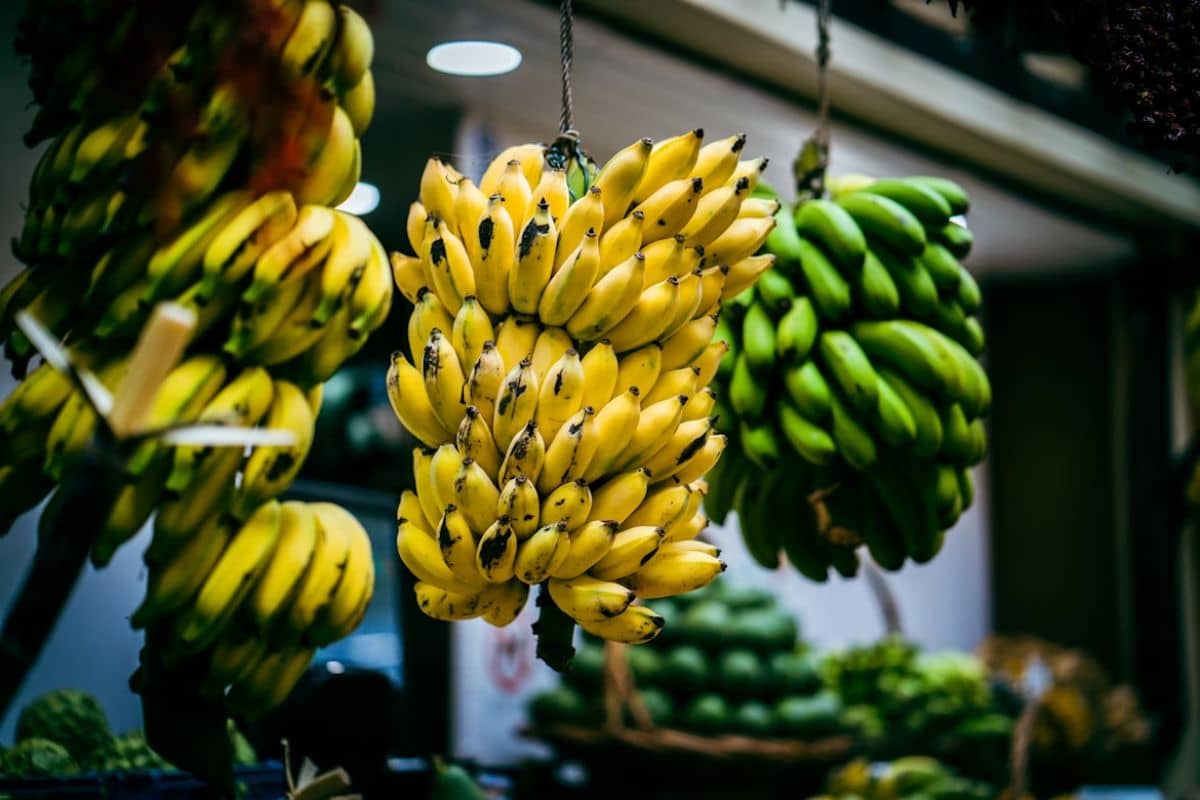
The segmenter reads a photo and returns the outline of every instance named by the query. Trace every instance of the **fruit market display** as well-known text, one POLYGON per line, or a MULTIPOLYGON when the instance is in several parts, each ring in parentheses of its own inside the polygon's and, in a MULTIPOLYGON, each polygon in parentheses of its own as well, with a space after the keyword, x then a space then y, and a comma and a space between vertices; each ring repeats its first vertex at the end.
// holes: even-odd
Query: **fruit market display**
POLYGON ((947 765, 927 756, 905 756, 886 763, 872 763, 864 759, 856 759, 832 772, 827 781, 826 792, 812 800, 900 800, 904 798, 953 798, 957 800, 991 800, 999 794, 993 785, 959 776, 947 765))
POLYGON ((984 457, 987 447, 984 421, 992 397, 988 378, 977 360, 985 343, 977 315, 982 301, 975 280, 958 261, 969 253, 972 237, 959 221, 968 208, 968 197, 950 180, 921 177, 876 180, 856 177, 829 181, 834 197, 780 206, 762 258, 775 259, 756 284, 726 302, 715 336, 731 346, 716 374, 717 426, 732 443, 720 467, 712 472, 705 507, 717 522, 735 509, 748 550, 763 567, 778 567, 780 550, 800 573, 813 580, 825 581, 831 566, 844 575, 854 575, 859 563, 854 547, 864 543, 875 561, 885 569, 899 569, 907 558, 922 564, 938 554, 947 531, 974 499, 969 468, 984 457))
POLYGON ((610 640, 645 643, 662 631, 663 617, 641 601, 681 594, 705 585, 725 568, 712 547, 695 539, 708 521, 700 505, 708 487, 702 479, 725 449, 726 438, 712 428, 716 397, 709 386, 727 346, 712 340, 721 300, 740 292, 770 265, 771 257, 754 256, 774 226, 773 205, 748 200, 766 159, 739 160, 745 136, 732 136, 704 146, 700 129, 656 143, 643 138, 620 151, 601 168, 582 160, 560 163, 555 149, 536 144, 512 146, 490 163, 477 185, 437 158, 428 161, 407 223, 415 255, 392 254, 396 284, 413 305, 408 352, 395 352, 388 375, 389 396, 400 422, 424 445, 413 451, 416 492, 405 491, 399 511, 399 556, 417 578, 416 595, 422 611, 443 621, 482 617, 494 625, 508 625, 525 605, 531 585, 546 583, 549 598, 585 631, 610 640))
POLYGON ((25 224, 13 248, 27 268, 0 292, 0 336, 21 382, 0 409, 0 530, 55 489, 98 427, 96 413, 67 379, 45 363, 24 374, 34 349, 12 318, 25 308, 65 344, 73 359, 115 392, 124 378, 130 350, 156 303, 170 300, 194 311, 197 324, 183 360, 167 375, 148 412, 150 428, 198 421, 291 430, 294 446, 254 448, 167 447, 151 439, 123 449, 122 485, 91 547, 92 562, 100 567, 155 514, 147 595, 132 622, 148 629, 148 646, 170 665, 206 665, 205 691, 244 713, 257 714, 284 698, 316 647, 346 634, 357 624, 371 595, 373 567, 367 534, 345 510, 329 504, 280 503, 272 499, 291 484, 310 448, 324 380, 361 347, 391 308, 392 288, 386 252, 360 219, 333 209, 359 180, 362 135, 373 115, 372 34, 351 8, 324 0, 242 0, 231 2, 56 2, 32 4, 21 25, 18 47, 31 63, 31 85, 39 110, 27 141, 50 140, 31 179, 25 224))
MULTIPOLYGON (((60 689, 39 696, 21 711, 17 722, 14 746, 5 750, 0 747, 0 778, 58 777, 87 773, 135 772, 149 770, 175 770, 173 766, 151 748, 142 732, 135 730, 114 736, 102 708, 94 696, 78 690, 60 689)), ((227 727, 236 765, 247 766, 257 764, 258 758, 250 744, 230 720, 227 727)))
MULTIPOLYGON (((770 592, 715 582, 705 589, 678 599, 655 602, 653 606, 661 614, 672 613, 677 621, 651 646, 626 651, 638 697, 656 726, 683 730, 705 736, 738 735, 761 738, 816 739, 843 732, 841 699, 823 688, 817 656, 798 644, 798 626, 793 616, 778 605, 770 592)), ((562 684, 532 699, 530 714, 538 724, 594 724, 603 720, 603 645, 593 638, 582 645, 562 684)))

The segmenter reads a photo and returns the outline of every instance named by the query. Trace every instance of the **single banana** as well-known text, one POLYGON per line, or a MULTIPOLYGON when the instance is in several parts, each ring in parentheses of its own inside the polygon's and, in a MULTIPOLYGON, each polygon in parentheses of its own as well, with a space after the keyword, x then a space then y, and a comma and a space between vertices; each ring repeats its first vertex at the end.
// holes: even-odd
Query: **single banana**
POLYGON ((540 518, 543 525, 559 522, 565 523, 568 530, 575 529, 584 523, 589 517, 593 501, 592 494, 585 481, 577 480, 562 485, 550 492, 542 502, 540 518))
POLYGON ((445 564, 437 541, 406 518, 398 521, 397 548, 401 560, 405 566, 420 582, 457 594, 469 595, 477 591, 478 581, 473 580, 468 584, 461 583, 445 564))
POLYGON ((706 246, 703 265, 726 264, 732 265, 755 254, 764 243, 776 224, 775 218, 737 218, 706 246))
POLYGON ((684 178, 690 174, 697 163, 704 136, 703 129, 698 128, 680 135, 663 140, 654 144, 647 159, 644 172, 637 186, 633 192, 632 201, 634 205, 639 204, 669 182, 684 178))
POLYGON ((616 352, 623 353, 657 340, 672 320, 679 294, 679 278, 671 277, 644 290, 630 312, 616 325, 602 333, 610 342, 616 352))
POLYGON ((308 503, 289 501, 280 505, 279 539, 268 562, 246 600, 249 616, 261 631, 268 630, 278 615, 284 611, 298 591, 318 550, 318 535, 315 515, 308 503))
POLYGON ((417 303, 417 293, 424 287, 424 275, 421 260, 417 257, 407 255, 394 250, 390 255, 390 259, 393 280, 403 296, 411 303, 417 303))
POLYGON ((727 183, 738 165, 738 160, 746 141, 746 133, 741 133, 704 145, 699 151, 696 162, 690 175, 702 178, 709 192, 727 183))
POLYGON ((544 440, 535 421, 530 421, 512 440, 506 452, 498 477, 499 481, 506 484, 518 475, 525 475, 535 485, 544 464, 546 448, 544 440))
MULTIPOLYGON (((455 215, 457 195, 457 181, 449 172, 447 165, 435 156, 427 160, 420 180, 419 199, 429 216, 446 223, 452 228, 457 228, 458 224, 455 215)), ((427 249, 429 243, 427 239, 423 247, 427 249)), ((486 193, 488 189, 480 187, 486 193)))
MULTIPOLYGON (((554 269, 556 273, 583 242, 589 230, 598 238, 604 227, 604 209, 601 189, 594 184, 579 201, 571 205, 560 218, 556 218, 559 234, 554 269)), ((599 259, 599 249, 596 258, 599 259)))
POLYGON ((495 332, 487 313, 480 305, 474 296, 466 296, 454 320, 451 330, 451 341, 462 365, 474 365, 483 349, 484 343, 495 340, 495 332))
POLYGON ((654 556, 660 546, 664 532, 662 528, 650 526, 627 527, 614 535, 610 550, 589 570, 589 574, 602 580, 618 580, 634 573, 654 556))
POLYGON ((623 613, 634 602, 635 594, 627 588, 618 583, 603 581, 585 575, 569 580, 552 579, 547 583, 550 595, 556 605, 565 613, 573 619, 591 622, 597 622, 615 617, 623 613))
POLYGON ((557 232, 547 204, 544 200, 536 209, 532 218, 522 229, 517 246, 516 259, 508 275, 508 294, 512 308, 521 313, 536 315, 543 292, 552 276, 557 232))
POLYGON ((643 466, 628 472, 618 474, 608 479, 594 490, 590 517, 591 521, 611 521, 620 526, 641 504, 646 496, 651 478, 650 471, 643 466))
POLYGON ((492 429, 497 448, 507 452, 511 443, 524 428, 534 419, 539 393, 539 379, 532 367, 532 361, 526 357, 508 373, 503 382, 496 400, 492 429))
POLYGON ((339 527, 349 542, 347 561, 342 576, 327 604, 322 607, 304 637, 313 644, 324 646, 351 632, 361 620, 374 589, 374 562, 370 537, 355 517, 342 507, 327 501, 310 504, 315 516, 322 528, 339 527))
POLYGON ((589 228, 579 246, 569 255, 551 278, 539 302, 538 313, 543 325, 560 326, 566 324, 585 301, 595 282, 599 271, 600 255, 599 240, 595 229, 589 228))
POLYGON ((495 404, 504 378, 504 368, 503 361, 493 341, 485 341, 479 355, 470 372, 464 392, 466 402, 477 409, 485 421, 494 421, 495 404))
POLYGON ((758 278, 762 274, 774 265, 776 258, 771 252, 762 254, 750 256, 729 265, 729 270, 721 294, 721 301, 733 298, 752 285, 758 278))
POLYGON ((459 358, 448 338, 440 329, 435 328, 431 332, 422 356, 422 369, 425 388, 434 411, 443 428, 452 438, 465 415, 465 406, 463 402, 463 390, 466 380, 459 358))
POLYGON ((545 150, 543 145, 536 143, 512 146, 504 150, 490 163, 480 181, 480 189, 486 195, 495 194, 511 162, 516 161, 519 169, 527 184, 531 186, 539 183, 545 160, 545 150))
POLYGON ((624 579, 624 584, 644 600, 666 597, 694 591, 707 585, 725 570, 726 565, 714 555, 698 550, 685 549, 661 552, 636 572, 624 579))
POLYGON ((531 358, 542 329, 536 321, 521 319, 515 316, 510 316, 503 320, 497 327, 496 347, 502 360, 504 371, 510 371, 525 358, 531 358))
MULTIPOLYGON (((334 211, 334 223, 330 234, 331 246, 321 272, 321 300, 313 316, 314 322, 326 323, 342 305, 348 301, 360 283, 365 280, 375 241, 373 234, 358 217, 339 211, 334 211)), ((363 309, 352 309, 353 314, 363 309)))
POLYGON ((582 364, 578 354, 574 349, 568 349, 549 369, 540 384, 535 413, 535 418, 539 430, 545 439, 552 440, 561 426, 581 408, 584 384, 584 374, 582 364))
POLYGON ((468 241, 478 241, 479 253, 471 258, 476 284, 476 293, 481 304, 490 314, 499 316, 507 313, 509 309, 508 279, 515 260, 516 249, 514 225, 503 205, 503 198, 499 195, 492 195, 474 234, 468 241))
POLYGON ((540 498, 533 482, 523 475, 519 475, 505 483, 497 502, 496 515, 500 517, 507 517, 519 539, 523 540, 528 538, 540 527, 540 498))
MULTIPOLYGON (((455 480, 462 466, 463 457, 454 443, 448 443, 442 445, 435 450, 429 461, 430 488, 433 494, 433 501, 438 509, 442 509, 455 502, 455 480)), ((438 513, 437 518, 441 519, 442 513, 438 513)))
POLYGON ((643 138, 619 151, 600 168, 592 184, 599 188, 605 201, 604 210, 604 229, 608 229, 627 215, 627 211, 644 176, 649 158, 654 146, 652 140, 643 138))
POLYGON ((553 563, 563 561, 569 552, 570 542, 564 523, 560 522, 541 526, 530 537, 519 543, 514 567, 516 579, 526 584, 531 585, 543 582, 549 575, 553 563))
POLYGON ((481 596, 479 593, 464 593, 454 592, 420 580, 414 587, 418 606, 427 616, 440 621, 458 621, 475 618, 483 614, 479 608, 481 596))
POLYGON ((560 485, 580 478, 589 465, 599 444, 595 431, 595 413, 593 407, 585 406, 561 427, 547 447, 546 457, 537 482, 538 492, 548 494, 560 485))
POLYGON ((544 383, 551 368, 564 354, 574 346, 570 336, 563 329, 555 327, 548 327, 541 330, 537 337, 531 358, 534 371, 538 377, 540 383, 544 383))
POLYGON ((619 524, 611 520, 592 520, 569 533, 570 547, 566 557, 551 570, 551 577, 560 579, 569 580, 581 577, 608 552, 619 524))
POLYGON ((519 581, 511 580, 506 583, 491 585, 481 594, 481 605, 487 606, 482 616, 485 621, 496 627, 504 627, 515 621, 525 606, 529 595, 529 586, 519 581))
POLYGON ((591 484, 598 482, 602 477, 612 472, 614 464, 623 453, 624 448, 629 441, 629 431, 639 426, 640 416, 639 390, 634 385, 616 396, 598 412, 594 424, 598 445, 589 465, 582 476, 591 484))
POLYGON ((697 453, 704 447, 712 431, 712 421, 706 418, 681 422, 666 445, 652 458, 647 461, 645 465, 656 482, 664 480, 675 474, 697 453))
POLYGON ((598 637, 611 641, 632 644, 646 643, 657 637, 665 624, 665 619, 646 606, 633 605, 616 617, 596 622, 579 622, 580 627, 586 632, 598 637))
POLYGON ((395 413, 406 429, 427 446, 433 447, 444 441, 447 434, 429 399, 421 373, 409 363, 403 353, 397 351, 392 354, 386 380, 388 398, 395 413))
POLYGON ((498 584, 510 581, 514 578, 515 563, 518 549, 518 539, 507 517, 499 517, 480 536, 477 547, 475 565, 480 575, 491 584, 498 584))
POLYGON ((460 425, 456 437, 457 448, 463 457, 477 462, 487 475, 498 475, 500 464, 500 454, 487 422, 475 406, 468 406, 463 421, 460 425))
POLYGON ((273 398, 263 424, 269 429, 289 430, 293 433, 296 440, 294 444, 284 447, 255 447, 242 468, 242 479, 232 505, 232 512, 240 518, 269 498, 280 494, 288 488, 306 459, 314 437, 316 420, 306 396, 296 385, 280 380, 275 382, 273 398))
POLYGON ((671 397, 642 409, 632 435, 627 439, 627 443, 612 465, 615 470, 625 470, 644 464, 667 445, 679 425, 687 398, 682 396, 671 397))
POLYGON ((332 234, 338 217, 337 213, 323 206, 310 204, 299 208, 295 223, 288 232, 270 246, 255 262, 252 281, 242 296, 244 302, 253 303, 288 278, 296 278, 320 264, 325 259, 333 244, 332 234))
POLYGON ((605 332, 615 327, 637 307, 642 295, 645 272, 645 257, 640 253, 635 253, 598 280, 577 310, 566 323, 566 328, 572 337, 582 342, 592 341, 603 337, 605 332))
POLYGON ((200 291, 203 297, 209 297, 218 282, 235 283, 250 271, 265 252, 294 226, 298 213, 292 194, 285 191, 274 191, 263 194, 230 219, 213 239, 203 256, 203 278, 200 291))
POLYGON ((179 616, 174 627, 176 639, 185 650, 192 652, 200 650, 218 637, 251 589, 269 560, 279 537, 281 509, 278 501, 271 501, 262 505, 242 526, 234 536, 200 589, 191 607, 179 616))
POLYGON ((614 268, 627 260, 640 250, 642 243, 642 236, 644 224, 644 214, 639 211, 634 211, 614 224, 605 228, 600 241, 601 251, 599 277, 605 276, 614 268))
POLYGON ((662 369, 673 370, 695 362, 700 359, 711 342, 717 326, 717 316, 702 316, 688 322, 667 339, 663 340, 661 345, 662 369))

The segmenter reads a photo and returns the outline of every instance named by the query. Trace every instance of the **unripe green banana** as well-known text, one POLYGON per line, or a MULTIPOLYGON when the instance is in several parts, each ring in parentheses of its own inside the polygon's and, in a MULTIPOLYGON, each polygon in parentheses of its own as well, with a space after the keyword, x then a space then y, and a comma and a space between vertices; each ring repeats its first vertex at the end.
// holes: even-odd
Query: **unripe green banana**
MULTIPOLYGON (((850 286, 832 262, 818 246, 802 237, 799 241, 800 266, 812 300, 823 318, 835 322, 845 317, 850 311, 852 298, 850 286)), ((865 255, 858 258, 857 265, 862 263, 865 255)), ((848 269, 854 269, 858 266, 852 266, 848 269)))
POLYGON ((774 428, 770 422, 753 425, 742 419, 739 432, 743 451, 748 458, 764 470, 771 469, 778 463, 780 456, 780 451, 774 428))
POLYGON ((907 183, 921 185, 929 188, 941 195, 947 202, 953 215, 965 215, 969 209, 969 198, 960 185, 953 181, 939 177, 915 176, 904 179, 907 183))
POLYGON ((914 422, 916 435, 913 445, 915 454, 924 458, 932 458, 940 451, 943 437, 943 431, 940 416, 936 407, 928 398, 897 373, 882 367, 879 371, 882 393, 884 385, 902 400, 914 422))
POLYGON ((753 375, 745 352, 737 355, 729 385, 729 403, 739 417, 758 418, 763 412, 767 399, 766 387, 753 375))
POLYGON ((899 204, 912 214, 926 227, 941 227, 948 223, 950 218, 954 213, 949 202, 939 193, 920 180, 912 179, 881 179, 865 187, 866 191, 889 199, 899 204))
POLYGON ((832 408, 829 385, 817 364, 809 359, 799 366, 788 369, 784 376, 785 387, 796 407, 803 415, 817 422, 824 422, 829 418, 832 408))
POLYGON ((778 357, 782 360, 792 362, 800 361, 807 357, 817 336, 819 324, 815 310, 808 296, 796 297, 791 307, 778 322, 775 333, 775 344, 778 357))
MULTIPOLYGON (((819 243, 842 267, 855 268, 862 264, 867 247, 862 229, 847 211, 835 202, 826 200, 809 200, 798 205, 795 210, 795 221, 797 230, 801 236, 809 238, 819 243)), ((811 281, 806 270, 806 279, 811 281)))
POLYGON ((807 418, 790 403, 784 402, 779 405, 779 421, 782 432, 797 453, 807 462, 822 466, 831 463, 837 455, 837 446, 828 432, 815 422, 807 418))
POLYGON ((769 369, 774 363, 776 346, 775 325, 763 303, 755 302, 748 309, 742 324, 742 348, 743 354, 750 368, 757 371, 769 369))
POLYGON ((825 368, 825 374, 832 378, 843 394, 858 413, 868 418, 875 413, 878 402, 878 376, 870 360, 852 336, 844 331, 827 331, 820 336, 818 348, 821 362, 825 368))

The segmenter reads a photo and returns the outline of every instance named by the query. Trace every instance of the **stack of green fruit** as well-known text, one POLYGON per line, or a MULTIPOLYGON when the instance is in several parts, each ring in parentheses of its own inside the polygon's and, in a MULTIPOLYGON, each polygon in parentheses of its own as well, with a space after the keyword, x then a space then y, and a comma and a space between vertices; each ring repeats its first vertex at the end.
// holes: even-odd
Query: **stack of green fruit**
POLYGON ((147 415, 150 428, 200 422, 289 430, 296 444, 243 450, 143 442, 121 464, 121 484, 91 543, 92 562, 101 567, 154 515, 154 540, 146 554, 150 588, 134 624, 150 626, 151 654, 183 642, 181 655, 212 664, 207 686, 215 698, 252 671, 261 674, 251 692, 256 712, 283 699, 290 679, 303 672, 312 648, 346 634, 370 595, 370 544, 360 526, 335 506, 323 522, 301 508, 285 514, 273 499, 290 485, 309 453, 323 384, 382 322, 391 308, 392 282, 385 249, 360 219, 335 209, 358 182, 361 166, 360 138, 374 114, 373 35, 356 11, 328 0, 235 0, 231 2, 128 0, 54 0, 28 5, 18 47, 30 58, 34 96, 40 108, 29 143, 51 138, 32 176, 24 227, 13 248, 27 268, 0 291, 0 334, 21 384, 0 406, 0 533, 55 489, 94 437, 98 415, 72 383, 46 362, 24 375, 34 348, 13 319, 24 308, 64 343, 74 360, 116 393, 126 376, 130 352, 156 304, 170 300, 194 312, 197 322, 184 357, 161 384, 147 415), (357 552, 358 574, 343 569, 348 551, 357 552))
POLYGON ((986 435, 982 417, 990 407, 990 382, 977 360, 985 341, 976 315, 982 302, 976 282, 959 261, 971 249, 971 232, 957 221, 967 210, 968 198, 957 184, 938 178, 874 179, 830 180, 836 199, 819 199, 780 208, 765 248, 776 260, 754 285, 726 303, 715 335, 731 345, 718 373, 718 427, 730 437, 729 456, 711 473, 706 508, 716 521, 735 508, 747 546, 754 559, 770 569, 779 565, 779 550, 808 579, 824 581, 831 565, 844 575, 855 574, 859 559, 852 548, 865 543, 877 564, 898 570, 907 558, 922 564, 938 553, 946 531, 973 501, 969 468, 985 457, 986 435))
MULTIPOLYGON (((79 690, 61 689, 42 694, 22 710, 17 721, 15 745, 0 755, 0 776, 14 778, 67 776, 85 772, 103 773, 124 771, 171 770, 176 769, 151 748, 142 731, 132 731, 117 735, 112 734, 106 715, 95 697, 79 690)), ((228 732, 237 766, 250 766, 259 762, 253 748, 233 723, 229 721, 228 732)))
MULTIPOLYGON (((816 659, 799 647, 795 617, 779 606, 768 591, 751 588, 739 588, 720 581, 692 595, 654 603, 677 615, 678 624, 664 631, 661 640, 648 647, 628 649, 627 656, 640 699, 656 726, 680 729, 707 736, 737 734, 757 738, 816 739, 841 732, 842 704, 835 694, 823 690, 816 659)), ((602 718, 603 653, 599 642, 586 639, 560 686, 534 698, 530 713, 538 724, 593 724, 602 718)))
POLYGON ((894 635, 874 644, 826 653, 821 668, 824 683, 841 698, 847 709, 844 720, 855 729, 859 738, 870 744, 874 753, 894 756, 912 752, 947 753, 974 750, 979 757, 986 752, 1004 759, 1014 722, 1012 715, 1001 711, 982 662, 970 654, 949 651, 923 653, 910 643, 894 635))
POLYGON ((889 763, 871 763, 864 759, 857 759, 833 771, 828 778, 826 792, 813 800, 900 800, 907 797, 916 800, 939 798, 949 800, 990 800, 998 795, 996 788, 985 783, 958 776, 953 770, 933 758, 918 756, 900 757, 889 763))

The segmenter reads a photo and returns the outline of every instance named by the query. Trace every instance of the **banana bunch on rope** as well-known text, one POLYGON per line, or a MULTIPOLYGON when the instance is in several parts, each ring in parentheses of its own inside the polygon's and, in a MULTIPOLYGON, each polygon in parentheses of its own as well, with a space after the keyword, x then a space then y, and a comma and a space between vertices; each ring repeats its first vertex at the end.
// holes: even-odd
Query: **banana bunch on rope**
POLYGON ((101 567, 153 517, 149 592, 134 621, 149 628, 149 643, 176 661, 211 656, 222 688, 246 681, 244 709, 261 710, 283 698, 315 648, 345 634, 356 625, 370 591, 370 552, 355 522, 318 504, 306 513, 272 501, 293 482, 310 449, 324 381, 361 348, 390 312, 393 290, 388 254, 361 219, 335 209, 359 179, 360 137, 373 116, 372 36, 364 20, 349 7, 324 0, 240 0, 230 3, 95 0, 96 28, 82 27, 62 75, 81 75, 72 86, 61 85, 46 69, 58 46, 55 25, 75 26, 74 1, 30 5, 19 44, 33 65, 32 88, 41 106, 31 139, 51 138, 32 176, 25 226, 14 248, 27 268, 0 291, 0 333, 20 383, 0 404, 0 532, 56 489, 100 425, 96 412, 68 379, 46 362, 27 369, 33 346, 12 321, 25 308, 65 344, 72 360, 115 394, 125 376, 129 355, 155 304, 168 299, 195 311, 197 323, 184 357, 160 385, 145 422, 151 430, 200 423, 291 431, 294 444, 253 448, 176 446, 148 439, 122 455, 121 486, 91 545, 91 561, 101 567), (257 608, 247 629, 242 608, 260 571, 271 573, 274 610, 308 605, 302 615, 271 621, 257 608), (189 614, 210 614, 201 636, 182 627, 189 614), (105 89, 85 67, 122 76, 105 89), (230 670, 235 637, 245 672, 230 670), (149 43, 131 60, 120 48, 149 43), (326 571, 346 572, 342 591, 326 571), (255 652, 248 649, 246 630, 254 630, 255 652))
POLYGON ((442 621, 481 617, 498 627, 512 622, 525 605, 531 585, 544 584, 551 600, 586 631, 607 639, 633 643, 654 639, 665 622, 638 601, 684 593, 707 584, 725 569, 715 547, 697 539, 708 522, 701 505, 709 488, 704 479, 727 445, 714 426, 715 395, 709 386, 728 347, 714 340, 721 300, 739 293, 770 265, 771 259, 754 256, 775 226, 769 205, 748 200, 767 160, 741 160, 742 134, 704 145, 701 130, 654 143, 644 138, 618 152, 599 169, 560 169, 541 144, 514 145, 492 161, 477 184, 437 158, 428 161, 407 222, 414 254, 392 253, 395 283, 414 306, 408 328, 408 352, 395 352, 388 374, 388 394, 398 418, 421 444, 414 452, 415 491, 404 491, 398 514, 399 556, 417 579, 416 598, 423 612, 442 621))
POLYGON ((156 529, 146 597, 131 619, 134 627, 147 629, 147 640, 160 650, 167 665, 194 664, 202 673, 201 693, 240 716, 252 719, 282 702, 305 671, 316 648, 329 644, 353 632, 364 617, 374 589, 374 560, 369 536, 352 514, 334 503, 281 502, 272 499, 253 507, 243 520, 231 514, 214 514, 182 541, 161 540, 156 529))
POLYGON ((807 578, 824 582, 831 567, 844 576, 857 573, 859 544, 885 569, 899 569, 907 558, 923 564, 939 552, 946 532, 974 499, 970 467, 983 460, 988 446, 984 421, 992 397, 988 377, 977 360, 984 347, 978 285, 959 260, 969 253, 973 237, 963 221, 969 200, 957 183, 929 177, 877 180, 859 176, 830 179, 831 199, 814 199, 793 207, 780 203, 762 256, 776 262, 753 285, 727 302, 715 336, 730 346, 718 369, 718 426, 733 444, 721 465, 711 476, 705 509, 718 521, 736 509, 745 544, 756 561, 769 569, 780 565, 780 551, 807 578))

